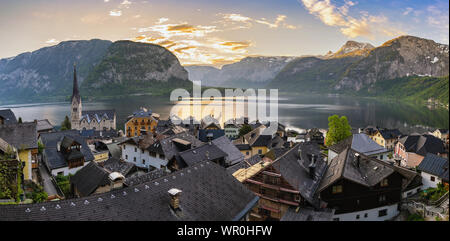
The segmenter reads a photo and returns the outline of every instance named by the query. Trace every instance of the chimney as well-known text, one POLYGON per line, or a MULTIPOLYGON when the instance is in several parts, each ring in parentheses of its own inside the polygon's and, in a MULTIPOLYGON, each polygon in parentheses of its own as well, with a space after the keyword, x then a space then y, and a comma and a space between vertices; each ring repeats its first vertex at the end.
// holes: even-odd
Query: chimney
POLYGON ((355 164, 358 169, 360 165, 360 154, 359 153, 355 153, 356 161, 355 159, 355 164))
POLYGON ((315 171, 316 165, 315 155, 313 153, 311 157, 311 162, 309 166, 309 174, 311 179, 314 179, 315 175, 315 171))
POLYGON ((178 189, 174 188, 173 188, 168 191, 168 192, 170 196, 170 206, 173 210, 177 211, 180 210, 180 202, 179 198, 182 191, 178 189))

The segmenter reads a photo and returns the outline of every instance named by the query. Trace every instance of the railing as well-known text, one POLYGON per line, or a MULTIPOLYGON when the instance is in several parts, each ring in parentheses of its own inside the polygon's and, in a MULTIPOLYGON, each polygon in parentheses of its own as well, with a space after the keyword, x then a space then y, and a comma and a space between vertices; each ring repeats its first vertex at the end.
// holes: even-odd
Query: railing
POLYGON ((437 200, 435 201, 430 201, 429 204, 435 206, 440 206, 449 196, 449 192, 446 192, 444 195, 437 200))
POLYGON ((406 203, 405 204, 409 211, 410 207, 411 208, 413 212, 421 211, 424 218, 427 217, 438 217, 442 219, 445 219, 445 210, 443 210, 443 208, 437 208, 430 206, 425 205, 424 203, 412 201, 410 201, 406 203), (442 210, 439 211, 435 209, 442 209, 442 210))

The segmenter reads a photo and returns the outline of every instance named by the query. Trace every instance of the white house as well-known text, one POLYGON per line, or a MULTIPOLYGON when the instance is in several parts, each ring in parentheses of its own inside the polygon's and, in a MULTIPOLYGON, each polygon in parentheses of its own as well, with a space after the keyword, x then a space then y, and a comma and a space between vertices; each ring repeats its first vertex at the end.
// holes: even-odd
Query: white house
POLYGON ((432 188, 436 188, 438 183, 448 183, 448 170, 449 164, 449 160, 431 153, 428 153, 424 158, 417 168, 421 172, 423 187, 423 189, 432 188))

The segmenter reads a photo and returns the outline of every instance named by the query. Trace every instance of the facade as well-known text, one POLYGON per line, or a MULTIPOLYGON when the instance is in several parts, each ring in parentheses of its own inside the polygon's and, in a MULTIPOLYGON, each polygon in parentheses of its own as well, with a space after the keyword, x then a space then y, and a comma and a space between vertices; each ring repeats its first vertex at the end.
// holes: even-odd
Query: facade
POLYGON ((252 149, 249 144, 235 144, 235 145, 244 156, 245 159, 248 159, 252 157, 252 149))
POLYGON ((419 165, 427 154, 430 153, 446 158, 447 154, 442 140, 434 136, 425 134, 422 135, 418 134, 414 134, 400 138, 395 147, 395 156, 401 166, 410 168, 414 168, 419 165))
POLYGON ((125 124, 125 135, 128 137, 132 137, 139 136, 145 133, 155 133, 156 128, 158 124, 158 120, 153 115, 151 110, 147 110, 145 108, 133 113, 133 115, 129 116, 126 123, 125 124))
POLYGON ((38 160, 37 156, 38 152, 37 136, 36 123, 34 122, 24 122, 26 123, 6 124, 0 125, 0 137, 6 142, 17 150, 19 159, 22 163, 24 180, 32 180, 32 168, 38 168, 38 160))
POLYGON ((232 140, 237 139, 239 135, 239 131, 240 129, 239 125, 232 123, 227 123, 229 124, 225 124, 224 128, 225 136, 232 140))
POLYGON ((369 137, 373 140, 378 144, 389 150, 394 150, 396 142, 397 142, 398 138, 402 136, 402 133, 397 129, 379 129, 369 137))
POLYGON ((54 176, 61 175, 66 176, 70 174, 74 174, 84 166, 95 160, 95 159, 91 151, 84 138, 79 133, 77 130, 64 131, 47 133, 41 133, 39 139, 44 145, 42 156, 43 161, 50 173, 54 176))
POLYGON ((81 97, 79 92, 76 71, 75 65, 74 67, 73 93, 71 99, 71 125, 72 129, 81 130, 92 130, 90 129, 99 130, 107 130, 116 129, 116 114, 114 110, 102 110, 86 111, 82 111, 82 102, 81 97))

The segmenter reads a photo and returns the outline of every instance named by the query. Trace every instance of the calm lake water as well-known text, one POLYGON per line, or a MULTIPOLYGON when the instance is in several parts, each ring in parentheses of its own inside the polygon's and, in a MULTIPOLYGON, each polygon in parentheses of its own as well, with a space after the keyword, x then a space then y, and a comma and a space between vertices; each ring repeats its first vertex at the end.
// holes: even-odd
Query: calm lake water
MULTIPOLYGON (((306 129, 315 127, 322 128, 328 128, 328 116, 335 114, 347 116, 351 125, 355 128, 370 125, 376 125, 389 128, 398 128, 405 133, 420 132, 437 128, 449 128, 449 111, 445 109, 433 109, 426 106, 420 106, 413 104, 406 104, 402 102, 390 102, 361 98, 326 96, 280 96, 279 103, 279 121, 288 127, 306 129)), ((127 116, 141 107, 145 107, 161 115, 161 118, 167 118, 174 103, 169 101, 169 97, 139 96, 134 96, 115 100, 91 102, 83 102, 83 110, 108 109, 115 109, 117 114, 117 127, 122 130, 127 116)), ((25 121, 31 121, 35 119, 47 119, 58 127, 66 115, 70 116, 70 103, 62 103, 46 103, 7 105, 0 106, 0 109, 11 108, 17 117, 21 117, 25 121)))

